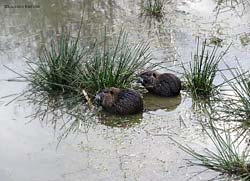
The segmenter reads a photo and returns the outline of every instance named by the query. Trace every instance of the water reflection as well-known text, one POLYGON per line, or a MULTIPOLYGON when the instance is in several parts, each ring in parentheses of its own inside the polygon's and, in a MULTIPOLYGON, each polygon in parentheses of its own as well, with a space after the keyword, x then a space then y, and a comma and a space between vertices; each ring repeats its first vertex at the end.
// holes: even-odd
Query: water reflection
POLYGON ((155 111, 159 109, 162 109, 166 111, 172 111, 176 109, 180 104, 182 99, 181 96, 181 95, 174 97, 162 97, 153 95, 149 93, 148 93, 143 96, 144 100, 144 107, 146 111, 155 111))
POLYGON ((99 122, 100 123, 107 126, 112 127, 129 128, 140 124, 142 120, 143 116, 142 114, 131 115, 125 116, 121 116, 113 115, 106 113, 102 112, 98 114, 98 118, 99 122))
POLYGON ((96 110, 88 107, 87 103, 84 103, 84 98, 80 96, 68 95, 61 95, 57 97, 51 97, 46 94, 33 94, 27 91, 21 101, 27 102, 32 108, 32 114, 26 116, 27 119, 31 121, 28 122, 36 121, 40 121, 44 125, 52 126, 55 132, 57 132, 58 138, 58 144, 64 139, 71 134, 80 132, 87 133, 90 127, 94 125, 97 121, 96 120, 96 110))
MULTIPOLYGON (((58 136, 59 142, 66 138, 69 134, 73 134, 77 132, 83 132, 87 133, 90 127, 92 127, 98 124, 102 124, 109 127, 114 128, 116 127, 126 129, 141 124, 143 118, 143 114, 130 115, 124 116, 113 115, 103 111, 101 111, 94 107, 95 108, 90 109, 86 103, 84 103, 84 98, 80 96, 78 97, 70 95, 61 96, 57 97, 50 97, 44 94, 38 95, 32 95, 26 92, 24 100, 33 106, 33 114, 26 116, 31 120, 38 120, 42 123, 46 125, 52 125, 55 131, 58 132, 58 136)), ((148 111, 152 111, 163 110, 168 112, 174 110, 178 107, 181 102, 181 96, 174 97, 168 98, 159 97, 148 93, 144 95, 144 101, 145 115, 148 111)))
POLYGON ((13 62, 18 59, 21 61, 24 56, 36 61, 36 58, 41 44, 51 39, 55 34, 59 34, 63 29, 75 33, 79 30, 81 18, 83 16, 83 20, 82 37, 94 37, 98 36, 105 25, 108 26, 110 31, 114 31, 113 27, 115 14, 114 10, 115 2, 111 0, 106 2, 102 1, 80 1, 72 3, 73 2, 65 0, 63 1, 58 0, 52 1, 35 0, 31 1, 11 1, 13 2, 5 1, 0 1, 0 7, 3 9, 0 11, 1 21, 1 28, 0 32, 1 38, 0 49, 2 55, 0 61, 5 62, 13 62), (40 8, 31 9, 19 8, 4 8, 4 5, 8 4, 19 5, 20 3, 27 4, 38 4, 40 8))
MULTIPOLYGON (((195 126, 190 111, 192 109, 191 100, 184 102, 182 97, 162 99, 145 95, 145 108, 154 111, 158 109, 164 109, 165 115, 143 113, 143 120, 140 116, 132 118, 119 118, 115 121, 107 116, 103 118, 92 117, 93 112, 88 112, 82 103, 76 105, 69 103, 57 109, 65 99, 53 100, 34 105, 30 102, 33 113, 29 119, 36 123, 38 119, 43 123, 53 127, 61 139, 68 138, 67 144, 60 144, 60 151, 56 154, 54 143, 51 139, 50 129, 39 129, 41 125, 35 126, 33 124, 23 125, 27 120, 23 118, 25 113, 20 111, 24 104, 16 108, 1 107, 2 122, 1 131, 1 141, 6 149, 0 149, 2 164, 0 180, 7 180, 12 176, 13 180, 81 180, 85 178, 92 180, 169 180, 187 180, 191 173, 198 171, 196 170, 186 169, 183 159, 188 157, 179 151, 167 137, 170 131, 175 133, 176 137, 183 138, 183 142, 192 143, 199 147, 201 143, 207 144, 206 140, 200 132, 200 127, 195 126), (177 121, 179 114, 184 116, 186 126, 180 127, 177 121), (13 121, 12 115, 17 109, 21 112, 13 121), (77 137, 69 136, 78 132, 85 132, 77 137), (35 172, 28 172, 35 167, 40 168, 35 172), (75 146, 79 144, 81 148, 80 152, 75 146), (179 107, 177 115, 174 110, 179 107), (89 139, 84 140, 86 134, 89 139), (11 173, 5 177, 6 173, 11 173)), ((0 59, 1 64, 11 64, 21 62, 24 56, 36 60, 40 45, 65 28, 76 33, 79 28, 81 14, 84 15, 84 28, 82 32, 82 36, 93 37, 97 36, 104 24, 108 26, 112 32, 124 25, 129 31, 131 40, 136 42, 146 38, 150 41, 154 52, 154 61, 173 61, 181 57, 186 60, 190 58, 190 52, 194 49, 193 42, 193 36, 198 35, 211 34, 211 19, 214 12, 198 10, 210 9, 207 6, 196 1, 172 2, 166 9, 166 15, 162 21, 139 18, 138 1, 86 0, 82 1, 56 0, 52 1, 46 0, 29 0, 21 2, 40 4, 40 9, 25 10, 21 9, 0 9, 0 22, 1 26, 0 59), (187 14, 178 14, 176 10, 182 11, 181 6, 187 14), (198 6, 189 6, 194 4, 198 6)), ((218 22, 220 33, 224 33, 228 38, 242 32, 248 31, 249 18, 241 21, 226 13, 224 20, 218 22), (239 23, 248 25, 239 27, 239 23)), ((1 92, 1 96, 18 89, 22 89, 16 83, 13 87, 8 83, 4 83, 5 90, 1 92)), ((238 51, 234 49, 231 54, 239 56, 246 60, 246 51, 242 57, 243 50, 238 51)), ((10 0, 1 0, 0 4, 1 8, 10 0)), ((199 179, 207 180, 212 175, 208 174, 199 179)), ((18 71, 23 71, 26 67, 18 65, 18 71)), ((1 80, 8 75, 1 74, 1 80)), ((189 180, 197 180, 196 176, 189 180)), ((20 2, 16 0, 10 3, 20 2)))
MULTIPOLYGON (((146 31, 147 35, 147 39, 151 40, 154 45, 154 47, 158 47, 157 51, 161 51, 162 55, 161 60, 163 62, 167 64, 165 65, 174 65, 177 60, 177 51, 176 51, 174 34, 175 29, 176 13, 174 12, 174 8, 175 10, 177 5, 175 1, 169 1, 164 3, 164 14, 167 14, 167 16, 160 17, 156 17, 148 16, 142 13, 141 12, 140 21, 146 31)), ((143 6, 144 0, 140 1, 140 6, 143 6)))

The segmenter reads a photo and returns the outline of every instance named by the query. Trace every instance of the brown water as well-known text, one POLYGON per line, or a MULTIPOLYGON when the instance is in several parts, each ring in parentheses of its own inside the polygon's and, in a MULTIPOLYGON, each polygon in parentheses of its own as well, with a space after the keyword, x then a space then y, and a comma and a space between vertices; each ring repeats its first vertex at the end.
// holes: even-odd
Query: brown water
MULTIPOLYGON (((194 167, 187 167, 185 159, 190 157, 181 151, 169 137, 176 139, 185 144, 187 143, 199 150, 203 146, 209 143, 197 121, 192 106, 192 100, 183 93, 181 97, 165 99, 148 95, 144 95, 146 110, 141 116, 130 118, 118 118, 126 121, 118 125, 103 119, 92 122, 86 129, 86 125, 82 125, 77 132, 69 132, 68 136, 57 146, 59 137, 64 133, 66 128, 60 129, 63 124, 62 120, 57 120, 57 128, 50 124, 46 124, 36 119, 27 118, 36 108, 23 101, 15 101, 6 106, 7 99, 0 99, 0 161, 0 181, 48 181, 109 180, 167 180, 171 181, 194 180, 209 180, 218 174, 208 171, 198 175, 195 174, 204 168, 194 167)), ((131 42, 137 42, 143 39, 150 41, 154 61, 164 61, 167 68, 171 67, 176 64, 190 60, 191 53, 195 48, 195 39, 197 35, 208 38, 215 37, 223 39, 222 45, 227 45, 232 42, 232 46, 225 60, 231 66, 236 65, 234 57, 238 57, 242 65, 247 68, 250 55, 247 40, 250 29, 250 18, 249 7, 246 11, 241 7, 216 15, 215 8, 215 2, 211 0, 179 0, 165 3, 165 14, 162 22, 150 18, 140 17, 140 5, 144 1, 122 0, 98 0, 71 1, 63 0, 37 0, 17 1, 1 0, 0 5, 1 26, 0 33, 0 64, 5 65, 21 73, 26 69, 24 56, 36 61, 40 46, 53 36, 55 30, 58 34, 65 27, 74 32, 78 31, 81 14, 84 18, 84 26, 82 32, 83 37, 96 37, 106 24, 110 31, 116 33, 123 27, 128 31, 131 42), (4 8, 5 5, 23 5, 25 4, 39 5, 39 8, 26 9, 22 8, 4 8)), ((21 92, 28 86, 23 82, 4 81, 16 76, 1 65, 0 68, 0 97, 21 92)), ((222 82, 219 74, 215 82, 222 82)))

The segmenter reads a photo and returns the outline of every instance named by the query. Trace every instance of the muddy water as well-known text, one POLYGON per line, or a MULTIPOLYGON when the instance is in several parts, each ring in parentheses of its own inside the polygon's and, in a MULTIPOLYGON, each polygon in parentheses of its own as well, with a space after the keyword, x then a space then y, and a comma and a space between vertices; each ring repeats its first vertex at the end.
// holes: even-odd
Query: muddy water
MULTIPOLYGON (((35 108, 24 101, 15 101, 5 106, 9 99, 0 99, 0 161, 0 181, 25 181, 29 180, 40 181, 46 180, 50 181, 105 180, 168 180, 172 181, 191 180, 209 180, 218 174, 211 172, 204 172, 196 177, 196 173, 204 169, 197 167, 187 167, 185 159, 189 157, 179 149, 169 137, 176 139, 182 143, 188 143, 197 149, 209 143, 207 139, 203 134, 192 108, 192 100, 184 94, 180 97, 166 99, 145 95, 146 110, 142 115, 132 118, 122 118, 124 123, 118 125, 106 120, 94 120, 87 128, 83 125, 78 132, 69 132, 68 136, 61 141, 57 148, 58 140, 66 128, 60 129, 63 124, 63 120, 58 120, 56 129, 49 122, 45 123, 27 116, 33 113, 35 108)), ((250 14, 241 7, 223 13, 216 16, 215 5, 213 0, 187 1, 182 0, 165 3, 165 14, 162 21, 140 16, 140 5, 144 1, 120 0, 114 1, 110 0, 104 1, 92 0, 76 1, 46 0, 9 1, 1 0, 0 5, 1 26, 0 33, 0 64, 10 67, 18 72, 23 73, 26 67, 24 57, 36 61, 40 46, 53 36, 54 32, 59 33, 63 27, 77 33, 81 14, 84 18, 84 27, 82 31, 83 37, 96 37, 104 25, 108 25, 110 31, 116 33, 123 27, 129 32, 129 37, 132 43, 142 40, 149 40, 151 45, 154 61, 163 61, 167 69, 177 69, 174 65, 190 60, 190 54, 195 48, 195 35, 209 38, 214 37, 223 39, 222 44, 226 46, 232 42, 231 50, 224 59, 230 66, 235 66, 235 55, 246 69, 249 65, 248 61, 250 57, 248 44, 241 39, 247 40, 250 25, 249 18, 250 14), (38 5, 39 8, 26 9, 22 8, 4 8, 5 5, 24 5, 26 4, 38 5)), ((1 65, 0 70, 0 97, 21 92, 27 87, 26 83, 6 81, 16 76, 1 65)), ((219 74, 216 82, 222 81, 219 74)))

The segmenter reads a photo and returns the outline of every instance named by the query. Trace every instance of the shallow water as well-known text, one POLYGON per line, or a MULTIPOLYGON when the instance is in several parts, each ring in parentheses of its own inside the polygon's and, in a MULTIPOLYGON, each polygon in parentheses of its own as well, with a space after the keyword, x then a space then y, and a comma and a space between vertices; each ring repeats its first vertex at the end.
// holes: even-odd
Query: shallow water
MULTIPOLYGON (((146 111, 141 116, 130 118, 120 118, 127 121, 118 125, 104 119, 94 120, 87 126, 83 124, 78 132, 71 132, 58 144, 60 137, 64 132, 66 128, 60 129, 63 124, 62 120, 58 119, 56 128, 49 122, 45 123, 27 116, 33 113, 36 108, 24 101, 15 101, 10 104, 5 105, 10 99, 0 99, 0 145, 0 180, 7 181, 46 180, 51 181, 64 180, 68 181, 87 180, 168 180, 173 181, 188 180, 209 180, 218 174, 208 171, 198 175, 195 174, 204 168, 194 167, 187 167, 185 159, 190 157, 180 150, 170 137, 199 149, 209 143, 196 119, 191 99, 183 93, 180 97, 164 99, 150 95, 144 95, 146 111)), ((59 33, 64 27, 76 33, 79 27, 80 16, 84 15, 84 25, 82 33, 83 37, 97 37, 104 25, 108 27, 110 32, 118 33, 122 26, 128 31, 131 42, 137 42, 141 40, 149 40, 152 48, 153 57, 155 62, 164 61, 167 68, 178 70, 174 65, 190 60, 191 52, 195 50, 195 36, 223 38, 222 44, 225 48, 232 41, 232 47, 224 60, 231 66, 236 66, 235 57, 239 59, 244 68, 250 67, 248 61, 250 56, 248 43, 242 43, 242 35, 250 33, 249 11, 243 11, 240 6, 235 10, 225 12, 216 16, 214 0, 181 0, 165 3, 165 14, 162 21, 140 16, 140 4, 144 1, 120 0, 113 1, 87 0, 81 1, 41 0, 13 1, 1 0, 0 5, 1 26, 0 33, 0 64, 10 67, 18 72, 23 73, 26 67, 24 57, 36 61, 40 46, 53 37, 54 32, 59 33), (17 3, 39 5, 39 8, 26 9, 22 8, 4 8, 4 5, 20 5, 17 3)), ((0 70, 0 97, 24 91, 27 85, 23 82, 14 82, 5 80, 12 79, 17 76, 1 65, 0 70)), ((220 83, 222 79, 219 74, 215 82, 220 83)), ((224 68, 223 63, 219 67, 224 68)))

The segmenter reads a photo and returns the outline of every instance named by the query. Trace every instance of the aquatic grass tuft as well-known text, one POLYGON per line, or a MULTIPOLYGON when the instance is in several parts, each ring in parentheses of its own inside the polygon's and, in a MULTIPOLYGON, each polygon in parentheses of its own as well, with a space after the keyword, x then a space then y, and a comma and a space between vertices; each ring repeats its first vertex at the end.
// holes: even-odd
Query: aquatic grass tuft
POLYGON ((153 69, 159 64, 155 63, 151 63, 151 55, 149 43, 142 41, 133 45, 128 41, 128 34, 122 28, 118 36, 109 36, 106 31, 98 38, 88 43, 88 48, 83 48, 79 46, 80 34, 79 30, 77 37, 73 39, 69 33, 62 33, 57 41, 52 40, 49 46, 43 46, 39 55, 38 61, 26 60, 28 68, 23 76, 13 70, 9 69, 28 82, 31 88, 29 90, 36 94, 42 94, 47 93, 51 97, 59 95, 68 94, 77 98, 80 96, 90 102, 89 98, 93 98, 98 91, 107 87, 117 87, 124 88, 131 87, 133 81, 137 79, 136 74, 145 69, 153 69))
POLYGON ((149 44, 145 42, 140 42, 133 46, 132 47, 128 41, 128 33, 121 30, 117 38, 109 39, 106 30, 100 41, 98 41, 92 51, 92 53, 84 64, 84 65, 78 80, 84 84, 88 92, 94 94, 100 90, 106 87, 118 87, 122 88, 131 87, 132 82, 137 79, 136 74, 140 71, 144 69, 153 69, 157 64, 150 63, 151 59, 151 54, 149 44))
POLYGON ((239 122, 250 123, 250 72, 248 71, 244 71, 244 70, 238 62, 238 68, 230 69, 228 67, 230 75, 233 77, 229 80, 228 75, 222 74, 223 79, 224 78, 225 82, 228 82, 228 84, 231 90, 233 90, 233 94, 228 95, 226 92, 225 95, 223 99, 221 99, 221 105, 219 108, 218 114, 222 114, 218 116, 220 117, 218 118, 229 121, 235 121, 239 122))
POLYGON ((182 63, 181 67, 182 67, 184 74, 184 85, 188 92, 190 92, 193 97, 202 97, 207 98, 211 96, 216 94, 220 85, 215 86, 214 84, 214 80, 217 72, 219 71, 218 66, 219 62, 221 61, 223 57, 226 53, 229 47, 224 51, 217 53, 219 48, 218 44, 211 47, 208 47, 206 40, 202 42, 201 49, 200 51, 200 42, 198 37, 197 42, 196 51, 190 62, 188 62, 188 66, 187 67, 182 63), (211 51, 207 50, 210 49, 211 51))
POLYGON ((82 64, 81 62, 84 55, 84 49, 78 46, 79 38, 79 32, 76 39, 71 38, 70 33, 62 33, 59 38, 59 39, 51 41, 49 46, 42 47, 37 61, 32 61, 30 60, 26 61, 29 68, 26 71, 26 76, 30 83, 34 91, 41 92, 46 92, 51 95, 54 95, 64 93, 77 91, 77 89, 79 86, 74 79, 74 75, 77 74, 81 70, 82 64))
POLYGON ((181 149, 196 159, 189 160, 191 165, 195 165, 202 166, 228 176, 234 179, 238 179, 249 180, 250 178, 250 162, 249 157, 250 151, 248 146, 242 148, 243 144, 242 146, 237 140, 239 139, 234 139, 230 132, 226 130, 219 131, 213 124, 211 119, 207 125, 202 125, 203 128, 210 141, 211 141, 215 149, 205 148, 204 153, 200 153, 189 146, 181 144, 174 140, 178 144, 181 149))
POLYGON ((159 18, 163 16, 164 4, 165 0, 146 0, 142 6, 142 13, 143 15, 152 16, 159 18))

